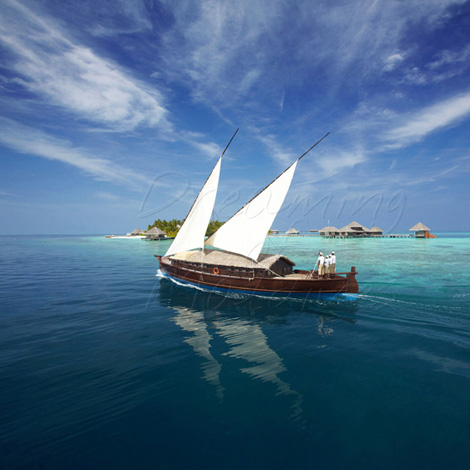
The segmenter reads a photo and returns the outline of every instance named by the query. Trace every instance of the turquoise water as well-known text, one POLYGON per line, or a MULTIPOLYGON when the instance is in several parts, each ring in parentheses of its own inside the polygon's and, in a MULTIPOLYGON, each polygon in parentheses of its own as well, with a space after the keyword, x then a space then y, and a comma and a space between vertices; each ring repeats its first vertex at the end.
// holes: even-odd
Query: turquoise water
POLYGON ((225 296, 181 286, 156 276, 156 254, 163 254, 169 242, 111 239, 100 237, 0 237, 0 468, 96 469, 109 468, 325 469, 346 468, 417 469, 470 468, 468 437, 470 414, 470 233, 443 233, 435 240, 396 239, 332 240, 302 237, 267 238, 266 249, 270 252, 281 251, 294 260, 299 268, 310 268, 318 250, 336 252, 338 270, 357 268, 360 293, 355 301, 312 300, 235 295, 225 296))

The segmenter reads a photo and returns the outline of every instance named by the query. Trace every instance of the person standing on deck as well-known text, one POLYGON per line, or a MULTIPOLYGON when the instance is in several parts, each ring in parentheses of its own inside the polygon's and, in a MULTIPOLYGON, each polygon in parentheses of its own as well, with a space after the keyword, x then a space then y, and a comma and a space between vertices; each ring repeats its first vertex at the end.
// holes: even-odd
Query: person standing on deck
POLYGON ((333 250, 331 254, 331 259, 330 272, 331 274, 335 274, 336 272, 336 258, 335 253, 333 250))
POLYGON ((329 277, 329 273, 330 261, 329 255, 327 255, 325 259, 324 267, 325 277, 327 278, 329 277))
POLYGON ((322 252, 319 251, 318 264, 318 277, 323 276, 324 272, 324 264, 325 260, 323 256, 322 252))

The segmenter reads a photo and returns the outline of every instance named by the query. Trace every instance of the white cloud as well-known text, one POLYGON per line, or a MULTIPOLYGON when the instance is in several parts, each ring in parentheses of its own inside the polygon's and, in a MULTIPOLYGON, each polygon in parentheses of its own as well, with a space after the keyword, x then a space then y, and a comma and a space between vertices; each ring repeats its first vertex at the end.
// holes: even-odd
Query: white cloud
POLYGON ((328 155, 320 157, 316 160, 322 171, 321 178, 329 178, 342 171, 346 170, 350 170, 357 165, 366 161, 367 157, 363 151, 357 151, 355 152, 336 152, 333 154, 329 153, 328 155))
POLYGON ((388 72, 394 70, 398 64, 402 62, 404 58, 401 54, 397 53, 396 53, 394 54, 393 54, 388 57, 387 58, 385 62, 384 71, 388 72))
MULTIPOLYGON (((214 142, 210 141, 202 141, 207 138, 205 135, 199 132, 189 131, 179 131, 178 136, 179 140, 183 141, 195 148, 209 159, 212 159, 221 155, 222 147, 218 144, 214 142)), ((231 158, 224 156, 228 160, 231 158)))
POLYGON ((295 153, 290 150, 286 150, 276 139, 275 135, 257 135, 257 139, 260 141, 268 148, 269 156, 282 165, 287 167, 287 166, 292 164, 300 155, 295 153))
POLYGON ((99 199, 102 199, 109 202, 120 202, 121 200, 122 199, 118 196, 114 194, 106 192, 97 192, 96 195, 99 199))
POLYGON ((420 68, 415 66, 407 71, 404 76, 404 82, 423 86, 434 83, 438 83, 452 78, 462 74, 469 68, 470 45, 458 50, 445 50, 440 52, 435 60, 426 64, 420 68))
POLYGON ((26 89, 47 101, 77 115, 116 130, 131 130, 139 126, 158 127, 168 130, 170 126, 167 120, 167 114, 161 94, 135 78, 112 62, 99 56, 89 48, 76 43, 51 19, 38 15, 14 0, 6 0, 6 6, 0 17, 0 40, 14 56, 13 62, 10 66, 18 75, 19 81, 26 89))
POLYGON ((429 74, 418 67, 414 67, 407 71, 404 76, 404 82, 409 83, 416 85, 424 85, 428 84, 431 80, 431 78, 429 74))
POLYGON ((68 164, 80 169, 100 180, 112 182, 135 189, 141 189, 142 185, 150 182, 148 178, 142 175, 104 158, 95 158, 88 156, 86 150, 75 147, 68 141, 56 138, 45 133, 17 123, 8 119, 0 118, 0 143, 20 153, 36 156, 68 164))
POLYGON ((454 97, 424 109, 407 118, 405 122, 396 127, 385 134, 385 139, 388 143, 388 148, 400 148, 418 141, 422 139, 427 135, 441 128, 456 124, 462 119, 470 115, 470 92, 459 96, 454 97))
POLYGON ((346 76, 349 83, 355 79, 370 79, 381 74, 384 69, 392 70, 407 56, 408 52, 397 52, 403 43, 404 36, 411 25, 425 23, 430 30, 436 26, 449 6, 464 3, 466 0, 429 0, 425 2, 425 7, 421 1, 406 2, 366 0, 351 2, 321 2, 313 8, 310 1, 301 2, 300 7, 304 22, 310 26, 308 41, 301 41, 298 47, 302 59, 311 64, 321 63, 330 73, 330 78, 338 82, 337 86, 343 83, 346 76))
POLYGON ((214 157, 220 155, 221 151, 220 150, 220 146, 212 142, 203 143, 203 142, 190 141, 189 143, 199 151, 204 154, 209 158, 214 157))
MULTIPOLYGON (((359 149, 354 151, 330 150, 316 157, 309 166, 305 162, 301 162, 302 167, 297 170, 298 174, 296 177, 298 181, 291 190, 292 193, 305 193, 305 185, 310 185, 315 184, 314 189, 327 187, 329 191, 347 187, 351 181, 356 182, 359 174, 355 169, 356 166, 367 161, 368 157, 364 151, 359 149), (341 177, 333 178, 337 175, 341 175, 341 177)), ((366 181, 363 185, 366 186, 366 181)))
POLYGON ((15 198, 19 195, 8 191, 6 191, 0 190, 0 198, 4 197, 7 198, 15 198))
POLYGON ((164 38, 166 72, 172 74, 172 78, 186 82, 196 100, 221 106, 228 106, 247 94, 264 76, 269 65, 268 58, 277 53, 272 47, 276 41, 273 35, 282 16, 283 2, 254 2, 243 0, 235 2, 222 2, 211 0, 197 2, 181 0, 177 2, 166 2, 171 10, 175 20, 172 30, 164 38))
POLYGON ((470 45, 468 45, 461 50, 455 51, 449 50, 445 50, 441 52, 436 60, 428 64, 428 68, 433 69, 438 69, 442 67, 446 67, 449 65, 454 65, 457 63, 463 63, 468 66, 468 60, 470 57, 470 45))
POLYGON ((222 111, 236 104, 259 116, 268 111, 280 111, 276 104, 283 101, 284 90, 318 80, 316 88, 328 82, 328 92, 332 95, 342 91, 346 81, 349 88, 355 81, 372 80, 386 71, 394 70, 412 51, 401 51, 404 35, 412 24, 426 23, 430 30, 438 24, 447 8, 464 2, 464 0, 428 0, 424 9, 422 2, 380 2, 376 0, 366 0, 354 2, 321 2, 299 1, 292 5, 279 0, 263 1, 240 0, 235 2, 181 0, 177 2, 166 0, 166 5, 173 16, 174 22, 164 36, 162 48, 168 76, 186 85, 195 99, 222 111))
POLYGON ((81 10, 86 9, 88 15, 92 16, 96 14, 97 7, 100 7, 100 14, 105 10, 105 15, 100 15, 97 24, 91 26, 92 33, 97 36, 115 36, 119 34, 127 34, 138 33, 144 31, 148 31, 152 29, 152 24, 148 17, 146 10, 144 1, 140 0, 100 0, 100 2, 90 2, 89 6, 86 2, 78 2, 78 8, 81 10))

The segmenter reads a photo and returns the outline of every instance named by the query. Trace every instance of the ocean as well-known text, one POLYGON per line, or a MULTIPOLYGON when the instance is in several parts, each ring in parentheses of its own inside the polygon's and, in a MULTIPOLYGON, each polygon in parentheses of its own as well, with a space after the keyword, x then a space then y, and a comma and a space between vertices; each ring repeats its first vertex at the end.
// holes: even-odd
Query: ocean
POLYGON ((343 240, 312 237, 268 237, 264 251, 286 253, 302 270, 314 266, 317 251, 336 251, 338 272, 356 266, 360 292, 355 300, 296 299, 217 294, 179 285, 158 276, 156 254, 164 254, 170 243, 86 236, 0 236, 0 468, 5 469, 347 469, 470 469, 470 287, 470 233, 437 233, 438 239, 373 239, 343 240))

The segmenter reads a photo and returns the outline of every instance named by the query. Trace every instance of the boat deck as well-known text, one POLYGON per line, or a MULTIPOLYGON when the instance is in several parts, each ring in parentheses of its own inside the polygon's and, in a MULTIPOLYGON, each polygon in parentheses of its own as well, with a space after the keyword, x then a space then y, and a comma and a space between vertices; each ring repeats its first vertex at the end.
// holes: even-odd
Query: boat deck
POLYGON ((272 279, 306 279, 308 278, 308 274, 302 273, 293 273, 291 274, 287 274, 281 277, 275 277, 272 279))
MULTIPOLYGON (((273 279, 281 279, 279 280, 286 279, 313 279, 317 280, 319 278, 316 276, 310 276, 310 272, 299 272, 301 273, 297 273, 287 274, 281 277, 273 277, 273 279)), ((344 277, 337 274, 342 274, 346 275, 348 273, 335 273, 335 276, 331 275, 330 277, 326 278, 320 278, 320 280, 323 279, 342 279, 340 278, 344 277)))

